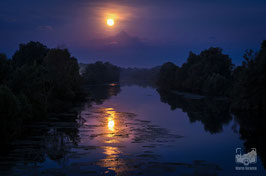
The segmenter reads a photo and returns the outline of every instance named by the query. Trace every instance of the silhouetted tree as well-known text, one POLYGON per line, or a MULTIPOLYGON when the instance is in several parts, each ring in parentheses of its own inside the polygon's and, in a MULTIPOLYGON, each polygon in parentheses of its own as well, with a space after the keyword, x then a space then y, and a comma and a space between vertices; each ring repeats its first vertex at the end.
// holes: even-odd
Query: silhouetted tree
POLYGON ((160 87, 172 89, 176 88, 175 87, 175 83, 176 73, 178 69, 178 67, 174 64, 170 62, 163 64, 161 67, 158 79, 158 83, 160 87))
POLYGON ((0 85, 3 84, 7 84, 7 82, 10 76, 11 69, 11 65, 10 60, 7 60, 9 59, 5 56, 7 55, 1 54, 0 55, 0 85))
POLYGON ((60 104, 66 104, 66 101, 70 103, 78 99, 79 99, 82 94, 81 87, 81 78, 79 74, 79 69, 77 61, 77 59, 71 56, 67 49, 51 49, 48 53, 46 57, 44 59, 45 67, 47 71, 47 76, 49 88, 49 94, 48 96, 50 103, 55 103, 53 104, 57 106, 60 104))
POLYGON ((32 42, 32 41, 26 44, 20 44, 19 46, 19 50, 15 52, 15 53, 12 58, 13 61, 16 66, 21 66, 25 64, 32 64, 37 63, 35 64, 40 64, 43 62, 43 58, 45 57, 49 50, 46 46, 38 42, 32 42))
POLYGON ((9 81, 9 85, 12 91, 17 95, 21 95, 26 96, 32 106, 33 110, 34 117, 39 117, 39 118, 43 117, 46 113, 48 104, 47 97, 49 89, 47 86, 48 81, 46 77, 46 71, 44 67, 45 66, 35 64, 33 65, 24 65, 15 69, 10 80, 9 81))
POLYGON ((6 134, 7 138, 16 134, 16 129, 19 130, 22 123, 29 119, 36 118, 40 119, 46 117, 47 113, 54 111, 63 111, 79 99, 84 98, 81 86, 81 78, 79 74, 79 69, 77 59, 73 58, 66 49, 50 49, 38 42, 28 42, 30 43, 20 45, 19 49, 10 60, 4 55, 0 53, 0 73, 1 119, 1 124, 5 124, 3 128, 6 132, 1 134, 6 134))
POLYGON ((251 110, 264 111, 265 113, 266 107, 266 42, 264 40, 258 53, 254 53, 254 52, 250 50, 246 52, 244 56, 245 60, 242 65, 237 67, 234 71, 233 75, 234 81, 234 87, 231 95, 232 97, 232 108, 240 110, 251 110))
POLYGON ((120 74, 120 68, 107 62, 104 63, 99 61, 93 64, 88 64, 85 68, 85 70, 82 76, 87 84, 105 84, 119 82, 120 74))
POLYGON ((223 55, 221 48, 212 48, 212 47, 207 50, 202 51, 199 55, 190 52, 189 56, 187 60, 180 68, 172 63, 167 63, 162 66, 160 72, 158 80, 158 85, 162 88, 185 91, 202 94, 208 95, 212 95, 221 96, 227 95, 230 88, 231 82, 231 74, 233 66, 230 59, 228 55, 223 55))

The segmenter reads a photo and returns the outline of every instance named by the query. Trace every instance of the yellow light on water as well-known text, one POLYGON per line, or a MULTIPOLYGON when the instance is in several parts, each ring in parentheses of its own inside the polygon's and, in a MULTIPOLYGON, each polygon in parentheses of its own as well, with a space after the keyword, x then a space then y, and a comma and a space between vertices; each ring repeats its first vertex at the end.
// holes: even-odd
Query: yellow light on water
POLYGON ((108 118, 108 129, 112 131, 114 131, 115 122, 114 121, 112 118, 108 118))

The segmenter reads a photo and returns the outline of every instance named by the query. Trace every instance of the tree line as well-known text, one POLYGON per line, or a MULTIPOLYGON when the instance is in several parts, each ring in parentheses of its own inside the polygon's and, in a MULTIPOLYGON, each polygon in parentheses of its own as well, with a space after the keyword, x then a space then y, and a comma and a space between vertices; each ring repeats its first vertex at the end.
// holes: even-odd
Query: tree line
POLYGON ((152 87, 156 87, 156 81, 160 70, 160 66, 154 66, 156 67, 148 68, 135 68, 137 67, 130 68, 132 67, 125 68, 121 68, 120 71, 120 83, 123 85, 137 85, 143 87, 148 87, 148 86, 152 87))
POLYGON ((221 48, 214 48, 212 47, 203 51, 198 55, 191 52, 186 62, 180 67, 170 62, 163 64, 160 70, 157 83, 160 89, 175 91, 181 91, 188 92, 210 96, 221 96, 230 98, 231 104, 231 108, 235 110, 266 110, 266 41, 263 41, 260 49, 258 52, 254 52, 248 49, 244 55, 244 60, 240 66, 236 66, 232 64, 232 59, 227 55, 223 53, 221 48))
POLYGON ((90 64, 84 64, 83 67, 84 67, 81 72, 82 77, 83 77, 86 84, 94 84, 92 85, 99 84, 103 84, 118 83, 120 79, 120 68, 117 66, 110 64, 112 63, 106 62, 97 61, 97 62, 90 64))
POLYGON ((115 82, 119 82, 120 68, 109 63, 97 62, 93 64, 89 64, 85 65, 84 70, 81 75, 78 63, 76 58, 72 56, 68 50, 63 48, 49 48, 39 42, 31 42, 19 45, 19 49, 13 54, 12 58, 7 58, 6 54, 0 54, 0 115, 1 120, 0 129, 0 134, 3 141, 7 141, 20 132, 20 128, 22 128, 22 124, 28 121, 44 119, 50 112, 62 112, 74 106, 75 104, 84 100, 88 94, 84 88, 84 84, 102 84, 115 82))
POLYGON ((38 42, 30 42, 26 44, 20 44, 18 49, 12 57, 9 60, 6 55, 0 53, 0 96, 1 130, 0 134, 8 139, 15 135, 23 122, 32 119, 40 119, 46 116, 48 112, 53 112, 68 108, 72 106, 74 102, 79 101, 85 96, 81 86, 82 80, 79 74, 79 69, 77 59, 70 55, 69 50, 57 48, 50 49, 38 42))

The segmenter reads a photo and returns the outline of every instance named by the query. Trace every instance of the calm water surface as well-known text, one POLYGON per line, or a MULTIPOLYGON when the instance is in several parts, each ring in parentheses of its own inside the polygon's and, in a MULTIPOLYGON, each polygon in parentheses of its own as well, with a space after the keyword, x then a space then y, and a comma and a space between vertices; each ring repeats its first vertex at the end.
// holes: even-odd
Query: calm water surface
POLYGON ((236 171, 235 166, 244 166, 235 164, 236 147, 245 149, 244 140, 240 139, 239 130, 240 126, 235 117, 228 112, 228 104, 223 100, 203 100, 196 96, 187 95, 176 99, 173 95, 157 92, 154 88, 134 86, 94 88, 95 103, 87 104, 73 112, 51 116, 48 121, 29 125, 20 139, 15 141, 9 151, 2 155, 0 161, 1 175, 92 175, 194 175, 266 175, 260 156, 256 164, 251 165, 257 167, 257 171, 236 171))

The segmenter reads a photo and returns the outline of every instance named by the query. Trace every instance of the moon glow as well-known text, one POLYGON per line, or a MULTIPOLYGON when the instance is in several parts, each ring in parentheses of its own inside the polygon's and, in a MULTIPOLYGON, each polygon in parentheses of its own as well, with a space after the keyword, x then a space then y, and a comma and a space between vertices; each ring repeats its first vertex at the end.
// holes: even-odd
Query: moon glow
POLYGON ((110 19, 112 18, 108 19, 107 20, 107 25, 109 26, 113 26, 115 22, 114 23, 114 19, 110 19))

